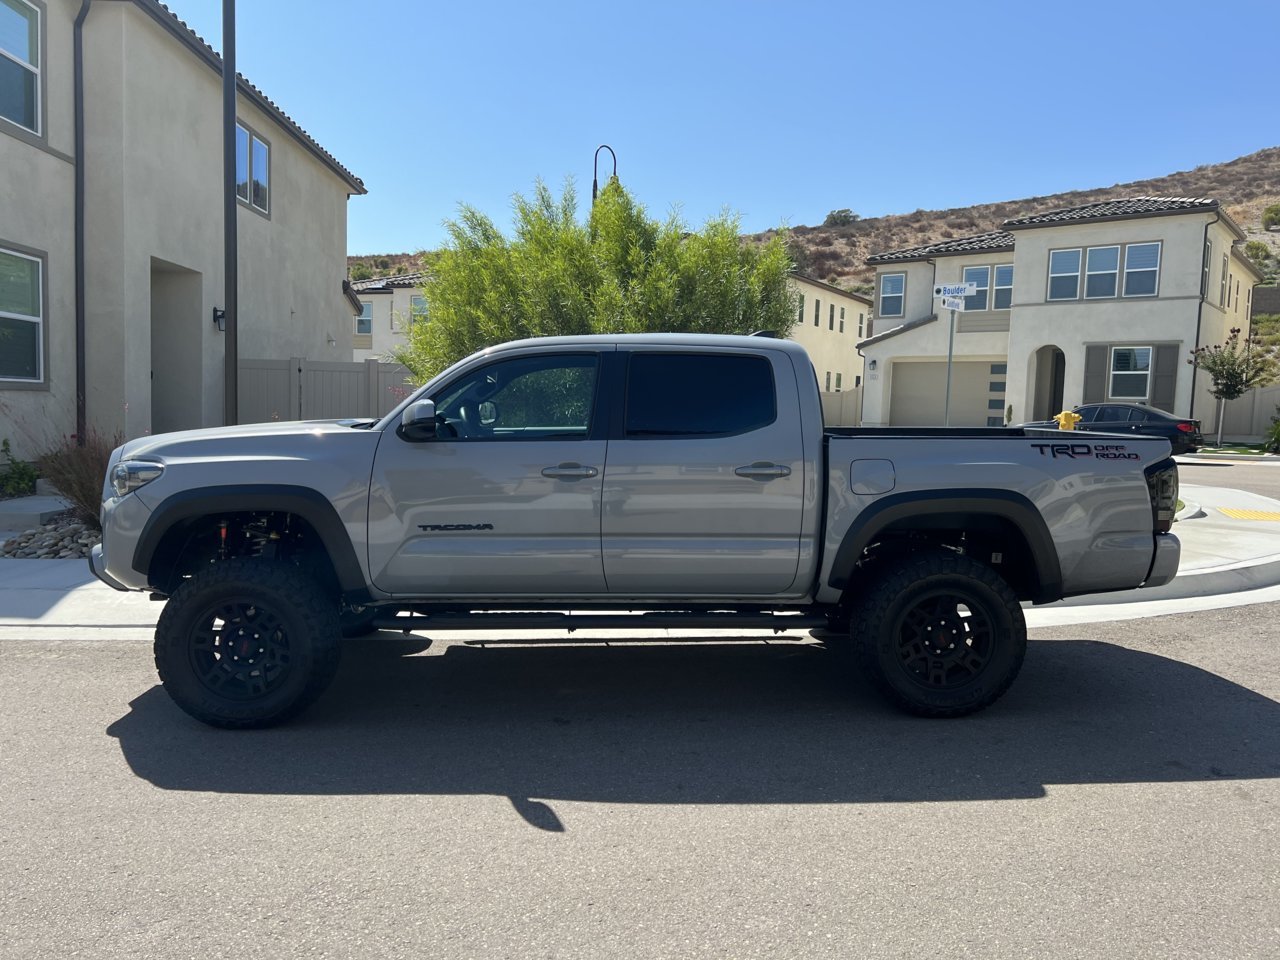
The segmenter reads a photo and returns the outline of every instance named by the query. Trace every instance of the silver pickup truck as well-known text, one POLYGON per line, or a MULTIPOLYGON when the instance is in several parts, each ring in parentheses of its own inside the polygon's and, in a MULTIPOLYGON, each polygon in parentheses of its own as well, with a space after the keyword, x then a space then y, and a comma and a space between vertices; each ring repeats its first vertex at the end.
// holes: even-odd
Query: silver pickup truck
POLYGON ((337 669, 341 638, 384 629, 429 632, 460 628, 718 627, 811 630, 835 651, 846 650, 894 703, 914 713, 941 718, 973 712, 1000 698, 1018 673, 1027 643, 1021 603, 1165 584, 1177 571, 1180 543, 1170 531, 1177 498, 1177 470, 1164 439, 1012 429, 824 429, 816 375, 801 346, 760 336, 622 335, 521 341, 487 349, 440 374, 382 420, 253 424, 138 438, 113 452, 104 486, 102 542, 89 560, 95 574, 116 589, 146 591, 167 602, 155 632, 155 658, 163 685, 180 707, 203 722, 224 727, 261 727, 291 718, 324 691, 337 669))

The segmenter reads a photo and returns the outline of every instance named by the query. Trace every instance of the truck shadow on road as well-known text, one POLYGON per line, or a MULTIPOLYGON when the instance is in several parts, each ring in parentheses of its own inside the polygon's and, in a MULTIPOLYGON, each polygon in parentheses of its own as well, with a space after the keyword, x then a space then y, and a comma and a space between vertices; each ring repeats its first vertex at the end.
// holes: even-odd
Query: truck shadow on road
POLYGON ((383 637, 349 643, 338 679, 320 702, 290 726, 267 731, 229 732, 207 728, 182 714, 158 685, 139 696, 109 729, 136 775, 163 789, 262 794, 475 794, 507 796, 521 816, 540 829, 562 829, 550 803, 559 800, 660 804, 861 803, 1036 798, 1051 784, 1205 781, 1280 777, 1280 704, 1213 674, 1178 661, 1098 641, 1033 640, 1020 678, 1006 697, 984 713, 954 721, 928 721, 896 713, 835 656, 809 644, 774 643, 565 648, 448 646, 417 657, 412 641, 383 637))

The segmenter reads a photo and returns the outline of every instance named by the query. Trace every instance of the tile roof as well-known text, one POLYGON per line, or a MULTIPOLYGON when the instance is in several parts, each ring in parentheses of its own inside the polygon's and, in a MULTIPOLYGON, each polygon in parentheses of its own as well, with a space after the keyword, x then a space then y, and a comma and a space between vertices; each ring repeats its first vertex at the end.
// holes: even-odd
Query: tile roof
POLYGON ((1003 230, 986 233, 878 254, 867 258, 866 262, 870 264, 913 261, 927 259, 937 256, 944 256, 968 253, 984 253, 1008 251, 1013 249, 1014 243, 1013 235, 1003 230))
POLYGON ((932 314, 926 317, 904 323, 855 344, 855 349, 860 350, 866 347, 930 323, 935 322, 938 318, 937 314, 932 314))
POLYGON ((1001 225, 1009 230, 1078 222, 1086 222, 1116 219, 1127 219, 1203 211, 1212 212, 1219 207, 1218 201, 1208 198, 1149 197, 1135 197, 1101 201, 1007 220, 1001 225))
MULTIPOLYGON (((353 193, 363 195, 368 193, 363 181, 344 166, 259 89, 237 71, 237 87, 239 92, 278 122, 288 132, 351 187, 353 193)), ((222 59, 218 53, 160 0, 132 0, 135 4, 222 75, 222 59)))
POLYGON ((839 287, 800 273, 792 273, 792 279, 829 290, 837 294, 866 303, 868 305, 873 305, 874 301, 869 296, 839 287))
POLYGON ((392 276, 371 278, 364 280, 350 282, 352 289, 358 292, 369 292, 384 291, 396 288, 419 287, 427 276, 425 271, 392 276))

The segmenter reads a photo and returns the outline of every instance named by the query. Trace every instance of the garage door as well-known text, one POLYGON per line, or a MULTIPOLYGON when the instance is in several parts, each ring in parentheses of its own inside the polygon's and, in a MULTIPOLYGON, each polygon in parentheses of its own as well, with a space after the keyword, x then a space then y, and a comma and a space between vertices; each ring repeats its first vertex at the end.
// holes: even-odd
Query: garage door
MULTIPOLYGON (((946 379, 946 362, 897 362, 892 365, 891 398, 889 424, 899 426, 943 426, 946 379)), ((986 361, 961 361, 953 363, 950 412, 950 425, 955 426, 987 426, 989 417, 998 418, 1003 425, 1004 401, 1004 374, 992 372, 993 365, 986 361)))

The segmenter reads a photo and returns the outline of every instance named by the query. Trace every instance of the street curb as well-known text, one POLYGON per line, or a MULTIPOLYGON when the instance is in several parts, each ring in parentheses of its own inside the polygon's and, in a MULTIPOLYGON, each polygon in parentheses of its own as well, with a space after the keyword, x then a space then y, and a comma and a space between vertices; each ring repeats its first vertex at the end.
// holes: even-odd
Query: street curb
POLYGON ((1270 454, 1243 454, 1221 453, 1187 453, 1175 455, 1179 458, 1190 460, 1235 460, 1280 463, 1280 455, 1270 454))
POLYGON ((1201 518, 1208 516, 1199 504, 1187 500, 1183 500, 1184 505, 1183 509, 1175 514, 1174 522, 1179 522, 1201 518))

